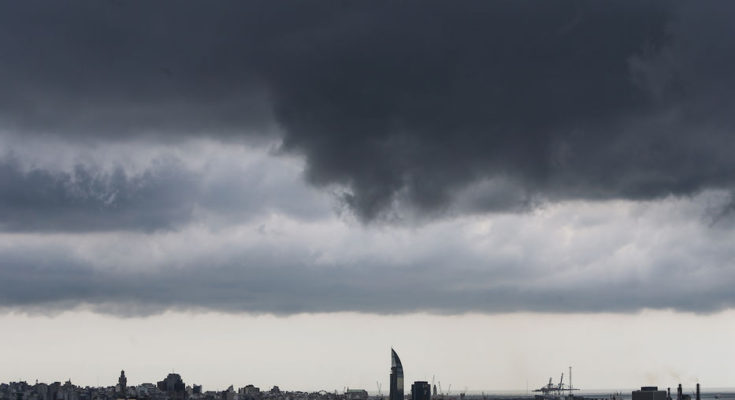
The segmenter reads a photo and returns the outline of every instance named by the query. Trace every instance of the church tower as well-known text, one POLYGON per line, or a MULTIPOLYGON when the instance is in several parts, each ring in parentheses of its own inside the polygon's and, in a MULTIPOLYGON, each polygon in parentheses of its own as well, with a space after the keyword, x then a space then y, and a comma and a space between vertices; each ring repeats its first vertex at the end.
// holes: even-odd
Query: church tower
POLYGON ((119 389, 120 393, 124 396, 127 396, 127 378, 126 378, 124 370, 122 370, 120 376, 118 380, 119 389))

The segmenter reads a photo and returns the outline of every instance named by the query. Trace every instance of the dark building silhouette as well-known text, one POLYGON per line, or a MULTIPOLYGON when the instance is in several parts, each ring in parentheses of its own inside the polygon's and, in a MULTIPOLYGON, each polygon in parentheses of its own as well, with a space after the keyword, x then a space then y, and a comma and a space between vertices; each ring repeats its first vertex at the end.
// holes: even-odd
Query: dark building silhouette
POLYGON ((347 400, 366 400, 370 397, 369 396, 367 391, 363 389, 347 389, 344 394, 344 398, 347 400))
POLYGON ((632 392, 632 400, 667 400, 667 392, 663 390, 658 390, 658 387, 654 386, 645 386, 640 389, 632 392))
POLYGON ((244 387, 239 389, 240 399, 243 400, 253 400, 260 397, 260 389, 251 384, 249 384, 244 387))
POLYGON ((390 389, 389 400, 404 400, 404 390, 403 392, 404 385, 403 380, 404 380, 402 363, 401 363, 400 359, 395 351, 391 348, 391 364, 390 385, 390 389))
POLYGON ((121 394, 124 396, 128 395, 127 394, 127 379, 125 375, 125 371, 123 369, 118 380, 119 389, 121 394))
POLYGON ((157 384, 158 389, 166 393, 170 399, 175 400, 181 400, 186 398, 186 388, 184 383, 179 374, 171 373, 162 381, 159 381, 157 384))
POLYGON ((424 381, 417 381, 412 384, 411 389, 411 400, 431 400, 431 386, 428 382, 424 381))
POLYGON ((226 391, 221 392, 221 400, 234 400, 235 398, 235 391, 233 385, 230 385, 226 391))

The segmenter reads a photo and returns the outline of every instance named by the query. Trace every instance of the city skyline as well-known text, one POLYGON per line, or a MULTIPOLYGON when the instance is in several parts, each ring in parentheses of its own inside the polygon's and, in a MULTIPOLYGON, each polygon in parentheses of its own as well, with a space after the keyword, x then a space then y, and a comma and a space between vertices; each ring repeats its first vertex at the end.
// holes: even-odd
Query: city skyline
POLYGON ((735 386, 733 333, 735 329, 735 94, 735 3, 726 1, 624 0, 603 2, 515 0, 285 1, 32 1, 0 2, 0 345, 0 378, 56 380, 68 378, 89 384, 125 369, 131 382, 172 369, 205 386, 220 387, 247 380, 260 387, 280 386, 305 389, 390 387, 385 364, 389 348, 396 348, 405 368, 404 387, 436 376, 446 387, 509 390, 539 387, 572 365, 579 388, 623 388, 700 382, 707 388, 735 386))
MULTIPOLYGON (((277 393, 284 392, 299 392, 300 390, 281 389, 279 385, 274 385, 269 389, 264 390, 250 383, 246 385, 232 384, 223 389, 204 388, 201 384, 184 382, 180 374, 173 370, 161 381, 154 383, 148 381, 128 384, 125 370, 121 370, 116 385, 97 384, 93 386, 89 385, 75 385, 70 378, 63 383, 64 387, 112 389, 116 396, 124 398, 139 398, 141 389, 146 397, 150 395, 149 391, 156 387, 162 394, 167 393, 170 399, 185 398, 198 395, 210 395, 214 393, 237 393, 244 396, 244 400, 256 400, 252 395, 264 392, 277 393)), ((433 397, 464 399, 465 395, 504 395, 534 397, 538 400, 560 398, 568 392, 570 397, 575 390, 580 399, 584 399, 584 392, 600 395, 607 391, 609 396, 619 394, 619 389, 587 390, 583 392, 571 383, 572 368, 570 365, 566 383, 562 372, 559 382, 555 383, 551 377, 548 384, 533 390, 518 391, 466 390, 469 388, 451 390, 451 384, 444 390, 434 374, 430 385, 428 381, 416 381, 412 383, 408 395, 413 400, 422 399, 429 400, 433 397), (536 396, 532 393, 543 393, 536 396)), ((403 370, 402 363, 394 348, 390 348, 391 359, 389 379, 390 383, 388 399, 405 400, 403 370)), ((632 400, 638 400, 652 398, 660 400, 672 400, 671 387, 667 388, 668 392, 649 385, 632 391, 632 400)), ((341 391, 334 389, 334 395, 346 395, 348 400, 363 399, 367 395, 380 399, 385 398, 382 389, 382 385, 377 381, 377 391, 372 392, 362 388, 343 387, 341 391)), ((35 383, 29 384, 24 380, 0 382, 0 391, 8 389, 7 384, 21 384, 36 387, 40 384, 45 388, 51 385, 60 386, 62 381, 44 382, 36 379, 35 383)), ((676 389, 676 400, 687 400, 691 398, 687 393, 688 388, 679 383, 676 389)), ((709 394, 718 398, 715 393, 724 389, 726 394, 730 392, 735 396, 734 388, 712 388, 709 394)), ((696 400, 700 400, 700 384, 698 381, 693 387, 696 400)), ((320 389, 311 391, 329 394, 329 390, 320 389)), ((64 396, 63 400, 71 400, 64 396)), ((0 393, 1 398, 4 393, 0 393)))

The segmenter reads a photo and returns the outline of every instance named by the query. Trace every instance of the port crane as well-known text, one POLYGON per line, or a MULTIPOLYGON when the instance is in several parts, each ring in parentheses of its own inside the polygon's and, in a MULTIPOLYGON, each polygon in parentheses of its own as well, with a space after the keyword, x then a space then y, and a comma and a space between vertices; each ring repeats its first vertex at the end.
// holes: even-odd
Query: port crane
POLYGON ((557 392, 558 390, 558 385, 553 384, 553 378, 549 377, 549 381, 546 385, 541 387, 541 388, 533 390, 533 392, 540 392, 544 394, 545 395, 557 392))
POLYGON ((571 366, 570 369, 570 384, 568 385, 564 384, 564 373, 562 372, 560 380, 558 384, 553 384, 553 378, 550 377, 548 384, 540 388, 532 391, 535 392, 541 392, 543 397, 555 397, 557 398, 562 396, 564 392, 569 391, 570 397, 573 390, 579 390, 571 386, 571 366))

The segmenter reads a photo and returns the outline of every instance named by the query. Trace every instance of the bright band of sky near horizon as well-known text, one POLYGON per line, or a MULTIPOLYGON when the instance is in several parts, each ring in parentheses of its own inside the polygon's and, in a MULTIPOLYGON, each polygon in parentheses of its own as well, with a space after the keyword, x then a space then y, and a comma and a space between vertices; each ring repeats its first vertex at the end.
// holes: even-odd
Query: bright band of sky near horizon
POLYGON ((638 314, 526 314, 439 316, 425 315, 383 316, 347 313, 304 315, 285 317, 241 315, 171 313, 149 318, 118 318, 79 312, 49 318, 10 314, 0 317, 2 339, 15 345, 4 348, 0 374, 4 379, 48 382, 69 380, 78 385, 113 386, 121 369, 125 370, 130 386, 160 380, 173 370, 188 384, 204 384, 204 390, 221 390, 253 384, 264 390, 278 384, 282 390, 341 391, 346 387, 377 392, 376 381, 382 382, 382 391, 386 395, 390 368, 389 351, 391 344, 402 358, 407 384, 419 379, 431 382, 434 375, 444 390, 478 392, 514 391, 520 393, 540 387, 552 377, 555 383, 573 365, 573 384, 585 390, 629 390, 645 384, 671 388, 682 382, 686 393, 698 382, 705 391, 730 387, 733 377, 730 362, 735 356, 731 340, 735 325, 733 311, 704 316, 647 310, 638 314))

